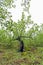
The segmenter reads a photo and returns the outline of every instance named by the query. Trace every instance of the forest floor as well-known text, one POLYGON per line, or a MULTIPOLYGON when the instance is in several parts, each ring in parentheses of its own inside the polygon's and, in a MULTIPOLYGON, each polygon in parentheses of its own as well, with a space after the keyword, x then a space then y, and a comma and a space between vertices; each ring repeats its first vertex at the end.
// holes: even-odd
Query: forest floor
POLYGON ((38 47, 35 49, 36 48, 31 48, 30 50, 22 52, 23 53, 15 51, 15 49, 1 49, 0 47, 0 65, 43 65, 43 47, 38 47))

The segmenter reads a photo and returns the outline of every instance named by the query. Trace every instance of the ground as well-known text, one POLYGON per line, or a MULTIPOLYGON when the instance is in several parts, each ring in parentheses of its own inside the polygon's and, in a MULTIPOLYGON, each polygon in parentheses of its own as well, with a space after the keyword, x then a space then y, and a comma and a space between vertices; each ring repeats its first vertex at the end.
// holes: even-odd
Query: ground
POLYGON ((22 52, 23 53, 16 51, 14 50, 16 49, 4 49, 0 48, 0 65, 43 65, 43 47, 38 47, 36 48, 31 48, 30 50, 22 52))

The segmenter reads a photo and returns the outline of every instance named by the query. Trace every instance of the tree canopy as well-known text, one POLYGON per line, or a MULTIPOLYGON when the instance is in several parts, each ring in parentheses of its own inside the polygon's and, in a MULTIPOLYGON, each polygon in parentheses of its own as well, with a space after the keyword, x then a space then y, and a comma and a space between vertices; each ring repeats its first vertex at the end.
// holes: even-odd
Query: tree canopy
MULTIPOLYGON (((22 40, 24 41, 24 43, 30 43, 30 44, 36 45, 39 44, 41 46, 41 43, 43 43, 43 24, 40 26, 37 24, 36 23, 34 24, 34 22, 31 20, 31 15, 29 14, 30 0, 29 1, 28 0, 24 0, 24 2, 22 1, 22 4, 21 5, 24 6, 24 11, 22 12, 22 17, 21 17, 21 20, 18 20, 18 22, 15 22, 11 19, 11 15, 10 12, 9 13, 7 9, 10 7, 12 7, 13 2, 15 2, 13 0, 0 0, 0 41, 1 43, 11 43, 12 41, 15 41, 16 38, 21 37, 22 40), (27 16, 27 19, 25 18, 25 12, 24 11, 28 12, 29 15, 27 16), (32 25, 32 28, 31 25, 32 25), (26 31, 26 30, 28 30, 26 31)), ((43 45, 43 44, 42 44, 43 45)))

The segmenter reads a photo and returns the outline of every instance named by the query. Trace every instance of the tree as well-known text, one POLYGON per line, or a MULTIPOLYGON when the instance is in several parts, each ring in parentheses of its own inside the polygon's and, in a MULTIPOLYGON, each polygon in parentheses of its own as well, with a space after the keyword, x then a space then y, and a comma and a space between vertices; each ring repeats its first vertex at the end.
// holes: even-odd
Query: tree
MULTIPOLYGON (((1 25, 0 34, 1 35, 0 39, 1 43, 3 40, 3 43, 8 43, 10 48, 10 44, 12 47, 12 41, 18 40, 20 43, 20 51, 23 52, 24 50, 24 45, 25 41, 27 43, 35 43, 35 39, 36 41, 38 37, 37 37, 39 33, 39 26, 38 25, 33 23, 33 21, 31 21, 31 15, 29 14, 30 0, 28 1, 29 0, 25 0, 23 4, 22 5, 24 6, 24 10, 27 12, 28 12, 27 20, 25 17, 25 12, 23 10, 21 20, 17 20, 19 21, 17 23, 12 20, 11 17, 10 12, 8 12, 7 8, 12 7, 12 1, 14 0, 2 0, 4 1, 1 0, 0 3, 1 4, 0 7, 0 22, 1 20, 0 25, 1 25), (29 26, 31 23, 32 27, 30 28, 29 26), (27 32, 26 30, 27 28, 27 32)), ((43 28, 43 27, 42 26, 42 28, 43 28)), ((40 37, 40 36, 39 35, 39 37, 40 37)))
MULTIPOLYGON (((33 22, 31 21, 31 16, 30 15, 27 16, 27 19, 25 19, 25 15, 24 12, 22 12, 22 17, 21 17, 21 20, 18 20, 18 23, 15 22, 13 22, 13 20, 11 19, 11 16, 9 15, 9 12, 7 12, 7 8, 12 5, 10 3, 12 3, 11 0, 8 1, 8 0, 5 1, 4 0, 2 1, 2 4, 1 4, 2 6, 0 8, 3 8, 0 10, 1 11, 1 16, 0 17, 1 17, 1 28, 2 28, 2 30, 5 30, 6 33, 6 36, 7 36, 8 33, 8 38, 10 41, 8 41, 11 44, 12 40, 18 40, 20 42, 20 50, 23 51, 24 48, 24 42, 23 42, 24 38, 32 38, 32 36, 31 35, 32 35, 32 31, 31 34, 27 35, 26 31, 27 25, 29 27, 30 24, 33 24, 33 22), (7 17, 9 17, 7 18, 7 17), (4 22, 4 21, 6 21, 4 22), (11 34, 11 33, 13 33, 11 34), (4 4, 3 4, 4 3, 4 4), (3 5, 2 4, 3 4, 3 5), (3 14, 2 14, 3 13, 3 14), (3 22, 2 21, 3 21, 3 22), (10 39, 9 38, 10 38, 10 39)), ((26 2, 24 1, 25 2, 25 5, 24 6, 26 8, 29 9, 29 7, 27 7, 29 5, 29 1, 28 4, 26 4, 27 3, 27 1, 26 2)), ((3 42, 5 42, 4 40, 3 42)), ((0 1, 1 2, 1 1, 0 1)), ((28 12, 29 13, 29 12, 28 12)), ((2 33, 3 34, 3 33, 2 33)), ((4 37, 4 36, 3 36, 4 37)), ((7 37, 6 37, 7 38, 7 37)), ((6 40, 6 39, 5 40, 6 40)))
MULTIPOLYGON (((8 7, 11 6, 12 1, 11 0, 7 1, 9 0, 2 0, 4 1, 0 1, 1 5, 3 6, 0 6, 1 10, 0 8, 1 14, 0 18, 1 16, 1 21, 0 25, 1 23, 1 28, 7 32, 6 36, 7 34, 9 35, 8 40, 10 36, 10 44, 12 40, 16 40, 20 41, 21 44, 19 45, 23 46, 21 48, 23 47, 24 48, 23 36, 25 39, 26 35, 26 25, 33 23, 32 22, 30 18, 31 18, 30 14, 27 18, 27 20, 25 19, 25 15, 23 11, 22 13, 22 17, 20 21, 18 21, 18 23, 13 22, 10 16, 8 11, 7 10, 8 7), (13 37, 12 35, 13 33, 13 37), (3 3, 1 3, 1 2, 2 2, 3 3), (2 13, 3 13, 3 14, 2 15, 2 13), (8 19, 8 20, 7 21, 7 19, 8 19), (3 22, 2 23, 2 21, 3 21, 3 22), (5 22, 4 23, 4 21, 5 21, 5 22), (12 34, 11 35, 11 33, 12 33, 12 34)), ((29 3, 28 2, 28 4, 29 4, 29 3)), ((6 38, 7 38, 8 37, 6 37, 6 38)), ((5 41, 4 40, 4 42, 5 42, 5 41)), ((22 50, 23 52, 23 49, 22 50)))

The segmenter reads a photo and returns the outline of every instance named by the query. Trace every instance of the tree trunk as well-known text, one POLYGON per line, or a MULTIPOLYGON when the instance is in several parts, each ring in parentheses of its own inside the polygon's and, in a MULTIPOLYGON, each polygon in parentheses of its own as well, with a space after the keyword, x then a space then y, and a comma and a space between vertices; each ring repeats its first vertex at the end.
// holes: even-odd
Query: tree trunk
POLYGON ((23 41, 20 41, 20 52, 23 52, 24 50, 24 45, 23 41))
POLYGON ((24 51, 24 43, 22 39, 21 41, 21 37, 19 37, 15 40, 18 40, 20 43, 20 47, 19 51, 22 52, 24 51))

